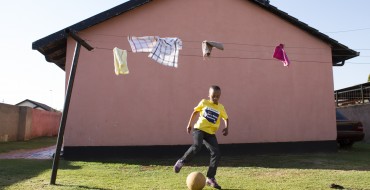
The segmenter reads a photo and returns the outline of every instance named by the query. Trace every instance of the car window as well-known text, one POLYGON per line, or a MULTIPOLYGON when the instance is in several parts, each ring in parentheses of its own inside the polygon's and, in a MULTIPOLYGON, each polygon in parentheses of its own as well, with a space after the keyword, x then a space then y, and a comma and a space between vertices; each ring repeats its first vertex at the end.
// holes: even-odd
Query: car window
POLYGON ((337 110, 336 111, 336 120, 348 120, 342 113, 337 110))

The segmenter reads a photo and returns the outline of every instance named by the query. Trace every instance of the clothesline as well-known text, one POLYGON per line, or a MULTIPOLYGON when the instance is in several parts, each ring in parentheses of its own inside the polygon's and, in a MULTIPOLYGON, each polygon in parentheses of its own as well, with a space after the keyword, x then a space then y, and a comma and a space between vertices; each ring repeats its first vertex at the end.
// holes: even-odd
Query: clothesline
MULTIPOLYGON (((161 65, 173 67, 178 68, 178 58, 180 54, 179 51, 183 49, 183 42, 180 38, 174 37, 167 37, 165 38, 157 36, 144 36, 140 37, 132 36, 128 36, 127 39, 129 43, 131 50, 125 50, 115 47, 113 50, 115 71, 116 75, 123 74, 128 74, 129 72, 127 65, 127 52, 138 53, 149 53, 148 57, 152 59, 161 65)), ((223 56, 212 56, 213 59, 237 59, 260 60, 275 60, 271 58, 274 58, 281 61, 283 65, 288 67, 290 65, 290 61, 286 53, 284 44, 280 44, 275 46, 272 57, 267 58, 249 57, 223 56)), ((224 50, 224 42, 222 43, 214 41, 209 41, 205 40, 201 42, 202 48, 202 56, 198 55, 184 54, 182 52, 181 56, 203 57, 203 61, 206 57, 210 57, 212 49, 216 48, 220 50, 224 50)), ((293 61, 303 63, 307 62, 310 63, 332 63, 328 61, 297 60, 290 60, 293 61)), ((95 47, 95 49, 112 50, 109 48, 99 47, 95 47)), ((194 49, 200 50, 197 48, 189 48, 194 49)))
MULTIPOLYGON (((228 42, 223 42, 223 44, 236 45, 244 46, 261 47, 271 48, 277 46, 275 45, 271 45, 253 44, 244 43, 228 42)), ((327 48, 308 47, 303 47, 287 46, 284 48, 289 49, 307 49, 322 50, 327 48)), ((127 38, 128 36, 123 35, 119 35, 101 34, 93 34, 91 35, 105 36, 121 38, 127 38)), ((182 42, 195 43, 200 43, 205 40, 188 40, 181 38, 182 42)), ((88 40, 88 41, 103 42, 108 42, 106 41, 97 41, 89 39, 90 38, 84 38, 88 40)), ((359 50, 370 50, 370 49, 356 49, 359 50)), ((343 50, 344 48, 342 49, 332 49, 335 50, 343 50)))
MULTIPOLYGON (((249 58, 245 57, 229 56, 213 56, 209 59, 232 59, 249 60, 270 60, 274 61, 276 59, 268 58, 255 58, 251 57, 249 58)), ((309 61, 303 60, 296 60, 292 59, 291 61, 302 63, 332 63, 330 62, 315 61, 313 60, 309 61)), ((202 58, 204 57, 200 55, 182 54, 181 55, 181 56, 194 57, 198 57, 202 58)), ((95 49, 111 51, 113 50, 112 48, 96 47, 93 48, 95 49)), ((131 50, 127 50, 127 52, 132 52, 131 50)))
MULTIPOLYGON (((115 70, 116 74, 128 74, 127 61, 127 52, 138 53, 147 52, 149 53, 148 57, 161 64, 166 66, 177 67, 178 63, 179 50, 183 50, 183 42, 196 43, 201 43, 198 41, 189 41, 174 37, 172 38, 166 37, 165 39, 158 36, 142 36, 144 37, 127 36, 132 51, 128 50, 123 50, 116 47, 113 50, 114 56, 115 70)), ((244 57, 230 56, 212 56, 213 59, 237 59, 260 60, 275 60, 273 58, 281 61, 285 66, 289 66, 290 62, 284 48, 285 48, 284 44, 279 44, 274 50, 272 58, 244 57)), ((202 48, 201 48, 203 56, 181 53, 181 56, 202 57, 204 61, 206 56, 209 58, 213 47, 224 51, 224 44, 243 45, 251 45, 249 44, 232 43, 209 41, 205 40, 201 42, 202 48)), ((326 61, 300 60, 290 60, 293 61, 303 63, 330 63, 332 62, 326 61)), ((246 50, 227 48, 227 51, 246 51, 246 50)), ((95 47, 95 49, 112 50, 111 48, 95 47)), ((199 50, 200 48, 190 47, 186 49, 199 50)), ((119 36, 115 35, 116 37, 124 38, 126 36, 119 36)), ((261 46, 270 48, 275 46, 261 46)), ((300 54, 293 51, 291 54, 300 54)), ((86 39, 89 41, 94 42, 95 40, 86 39)), ((310 49, 319 49, 317 48, 307 48, 310 49)), ((255 52, 263 52, 261 51, 252 51, 255 52)), ((342 57, 346 55, 338 55, 342 57)), ((267 53, 266 49, 264 52, 267 53)))
MULTIPOLYGON (((239 49, 232 49, 228 48, 223 51, 243 51, 248 52, 265 53, 269 53, 271 52, 261 51, 250 51, 239 49)), ((313 55, 317 56, 317 53, 299 53, 289 52, 289 54, 294 55, 313 55)), ((200 48, 191 47, 187 47, 182 49, 184 50, 182 51, 189 49, 196 50, 200 51, 202 49, 200 48)), ((93 48, 99 49, 110 50, 110 51, 114 49, 113 48, 109 48, 99 47, 98 48, 97 46, 93 48)), ((331 55, 334 56, 352 56, 350 55, 331 55)), ((357 56, 360 57, 370 57, 370 56, 357 56)), ((127 50, 128 52, 132 52, 131 50, 127 50)))
MULTIPOLYGON (((249 58, 241 57, 225 56, 224 57, 216 56, 212 56, 210 59, 218 58, 223 59, 230 59, 228 58, 235 59, 239 59, 256 60, 271 60, 275 61, 277 59, 267 58, 251 58, 253 57, 249 58)), ((291 61, 303 63, 301 62, 308 62, 313 63, 311 62, 320 63, 332 63, 330 62, 325 62, 315 61, 311 61, 295 60, 291 60, 291 61)), ((187 56, 198 57, 202 57, 204 56, 195 55, 191 55, 181 54, 181 56, 187 56)))
MULTIPOLYGON (((270 47, 274 47, 274 45, 270 45, 252 44, 240 43, 224 42, 224 44, 240 45, 253 46, 270 47)), ((321 50, 326 48, 305 47, 291 47, 287 46, 286 49, 314 49, 321 50)), ((104 36, 116 37, 123 38, 127 38, 127 36, 122 35, 104 34, 93 34, 91 35, 104 36)), ((366 48, 356 48, 352 50, 370 51, 370 49, 366 48)), ((189 42, 198 43, 202 41, 202 40, 195 41, 193 40, 183 40, 183 42, 189 42)), ((332 50, 342 50, 345 48, 335 48, 332 50)), ((370 57, 370 56, 360 56, 363 57, 370 57)), ((83 34, 86 32, 79 32, 83 34)), ((348 55, 344 55, 342 56, 346 56, 348 55)), ((106 42, 108 41, 103 41, 106 42)), ((90 41, 92 41, 91 39, 90 41)))
MULTIPOLYGON (((241 49, 231 48, 227 48, 223 51, 235 51, 254 52, 267 52, 264 50, 251 50, 241 49)), ((289 54, 294 55, 317 55, 317 53, 297 53, 290 51, 289 54)), ((185 50, 190 49, 197 50, 201 50, 201 48, 199 47, 189 47, 187 46, 183 49, 185 50)), ((103 42, 105 43, 110 41, 100 41, 96 40, 86 39, 88 41, 93 43, 96 42, 103 42)), ((348 56, 354 56, 345 54, 337 55, 335 54, 331 56, 339 56, 343 57, 348 56)), ((315 50, 323 50, 319 48, 318 48, 300 47, 302 48, 310 49, 315 50)), ((250 44, 244 44, 228 43, 224 43, 224 44, 243 45, 248 45, 253 46, 250 44)), ((271 46, 255 45, 258 47, 268 47, 270 48, 275 46, 271 46)), ((299 47, 286 47, 286 49, 290 49, 299 48, 299 47)), ((359 55, 358 58, 361 57, 370 57, 370 55, 368 56, 363 55, 359 55)), ((201 42, 197 41, 184 41, 187 42, 195 42, 199 44, 201 42)), ((370 50, 370 49, 356 49, 359 50, 370 50)), ((106 50, 111 50, 114 48, 110 49, 106 48, 108 49, 106 50)), ((121 37, 125 37, 123 36, 118 36, 121 37)), ((113 40, 112 43, 114 43, 113 40)))
MULTIPOLYGON (((260 47, 273 48, 277 45, 269 45, 253 44, 241 43, 227 42, 223 42, 223 44, 234 45, 243 46, 260 47)), ((306 47, 297 47, 291 46, 290 48, 289 46, 285 48, 288 49, 307 49, 320 50, 324 50, 325 48, 306 47)), ((189 43, 200 43, 205 40, 194 41, 186 40, 184 40, 182 38, 182 42, 189 43)), ((92 40, 86 37, 87 41, 102 42, 110 42, 108 41, 102 41, 92 40)), ((118 36, 121 38, 127 38, 127 36, 118 36)), ((117 41, 112 41, 112 43, 116 42, 117 41)), ((340 50, 339 48, 338 50, 340 50)))

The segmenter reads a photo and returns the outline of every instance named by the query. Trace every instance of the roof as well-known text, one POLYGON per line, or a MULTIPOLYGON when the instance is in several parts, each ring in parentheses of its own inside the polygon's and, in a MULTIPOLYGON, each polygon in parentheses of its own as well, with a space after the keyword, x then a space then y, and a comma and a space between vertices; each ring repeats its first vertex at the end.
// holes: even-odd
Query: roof
POLYGON ((278 16, 296 26, 302 29, 312 35, 331 45, 332 53, 332 60, 333 66, 342 66, 344 65, 344 61, 358 56, 360 55, 360 53, 353 50, 335 40, 324 34, 320 32, 316 29, 311 27, 305 23, 300 21, 296 18, 280 10, 274 6, 270 5, 268 0, 249 0, 257 4, 261 7, 278 16))
POLYGON ((25 102, 29 102, 35 105, 36 106, 32 108, 35 108, 33 109, 40 108, 47 111, 55 111, 54 109, 46 105, 32 100, 26 99, 27 100, 23 100, 23 101, 16 104, 14 105, 18 105, 17 106, 25 102))
MULTIPOLYGON (((140 6, 150 2, 151 0, 131 0, 124 3, 77 23, 43 38, 32 43, 32 49, 38 51, 45 56, 46 61, 54 63, 62 69, 65 70, 67 40, 68 36, 65 30, 69 30, 78 32, 98 24, 140 6)), ((332 51, 332 62, 333 66, 340 66, 344 65, 344 61, 355 57, 359 56, 359 52, 353 50, 335 40, 313 28, 284 12, 274 6, 269 4, 269 0, 249 0, 249 1, 287 21, 323 41, 331 45, 332 51)))

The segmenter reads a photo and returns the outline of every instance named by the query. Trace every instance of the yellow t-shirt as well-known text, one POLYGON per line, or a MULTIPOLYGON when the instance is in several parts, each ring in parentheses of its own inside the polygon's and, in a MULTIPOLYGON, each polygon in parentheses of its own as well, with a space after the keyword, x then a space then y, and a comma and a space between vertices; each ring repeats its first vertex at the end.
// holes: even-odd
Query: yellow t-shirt
POLYGON ((200 102, 194 109, 195 111, 199 111, 200 113, 198 120, 194 126, 194 128, 201 130, 210 134, 215 134, 219 127, 220 123, 220 118, 223 118, 224 120, 228 119, 228 116, 223 105, 219 103, 217 105, 213 103, 209 100, 204 99, 200 101, 200 102))

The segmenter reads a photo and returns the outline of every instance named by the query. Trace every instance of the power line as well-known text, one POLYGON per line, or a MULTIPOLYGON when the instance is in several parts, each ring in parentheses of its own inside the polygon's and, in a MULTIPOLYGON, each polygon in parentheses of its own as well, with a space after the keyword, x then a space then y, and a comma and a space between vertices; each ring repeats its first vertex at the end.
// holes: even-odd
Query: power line
POLYGON ((347 62, 345 63, 356 64, 370 64, 370 63, 365 63, 351 62, 347 62))
POLYGON ((340 33, 351 32, 365 30, 370 30, 370 28, 361 28, 359 29, 355 29, 347 30, 339 31, 325 32, 326 33, 340 33))

